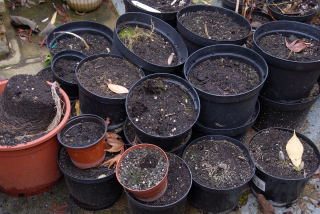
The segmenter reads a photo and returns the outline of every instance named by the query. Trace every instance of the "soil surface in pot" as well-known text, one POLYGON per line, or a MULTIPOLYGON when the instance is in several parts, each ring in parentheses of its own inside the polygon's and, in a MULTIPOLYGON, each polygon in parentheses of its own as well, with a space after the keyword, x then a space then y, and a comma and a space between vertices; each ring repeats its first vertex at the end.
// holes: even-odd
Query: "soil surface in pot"
POLYGON ((77 83, 75 73, 76 68, 81 60, 80 58, 70 57, 64 57, 57 60, 54 67, 55 73, 62 79, 67 82, 75 84, 77 83))
POLYGON ((127 153, 127 154, 123 159, 120 165, 119 170, 119 177, 122 184, 128 188, 135 190, 146 190, 157 185, 165 176, 167 172, 169 164, 166 159, 163 153, 158 149, 151 147, 142 147, 133 150, 127 153))
POLYGON ((221 41, 230 41, 239 40, 245 38, 250 33, 250 29, 235 22, 233 18, 225 14, 219 12, 207 11, 198 11, 196 12, 191 12, 184 14, 178 18, 182 25, 192 32, 202 37, 209 39, 221 41))
POLYGON ((135 54, 150 63, 162 66, 173 66, 179 63, 178 57, 174 47, 169 41, 169 40, 159 33, 154 30, 152 25, 150 30, 148 29, 137 26, 122 26, 118 32, 119 37, 126 47, 135 54))
POLYGON ((25 75, 16 75, 10 79, 2 95, 0 95, 0 146, 13 146, 34 140, 46 134, 48 127, 51 123, 56 115, 55 104, 52 95, 50 86, 39 76, 25 75))
POLYGON ((319 4, 317 0, 300 0, 296 1, 292 0, 286 1, 288 0, 284 0, 276 3, 272 1, 270 7, 275 11, 284 15, 295 16, 303 16, 308 15, 315 12, 319 7, 319 4))
MULTIPOLYGON (((59 164, 64 173, 74 178, 80 179, 91 180, 95 180, 97 179, 106 177, 114 173, 115 170, 114 167, 110 168, 107 167, 109 166, 99 166, 94 168, 86 169, 81 169, 75 166, 74 165, 71 160, 68 154, 65 150, 66 149, 61 149, 60 152, 59 164)), ((108 152, 107 151, 104 162, 114 157, 114 155, 108 152)))
POLYGON ((274 34, 269 34, 263 37, 257 41, 258 46, 264 51, 271 55, 282 59, 302 62, 319 61, 320 59, 320 42, 313 39, 300 36, 292 34, 276 33, 272 33, 274 34), (310 46, 298 53, 294 53, 289 50, 286 45, 286 40, 290 44, 297 40, 302 40, 306 43, 311 43, 310 46))
POLYGON ((90 48, 86 50, 86 47, 82 41, 80 39, 70 35, 67 35, 63 37, 58 40, 50 47, 53 54, 66 50, 72 50, 79 51, 85 54, 86 55, 91 55, 105 53, 109 53, 111 49, 111 44, 108 40, 108 39, 101 35, 92 33, 79 33, 79 37, 80 36, 86 41, 90 48))
POLYGON ((157 136, 173 136, 190 128, 196 117, 196 113, 192 98, 190 96, 187 92, 178 85, 163 78, 154 78, 152 79, 148 79, 144 81, 138 86, 133 89, 127 97, 128 109, 128 113, 132 119, 135 125, 147 133, 157 136))
POLYGON ((210 188, 223 189, 231 188, 239 186, 247 182, 251 178, 252 174, 252 170, 246 155, 244 153, 240 148, 232 143, 225 140, 203 140, 199 142, 188 147, 185 151, 183 157, 186 162, 189 166, 193 176, 193 179, 199 183, 210 188))
POLYGON ((260 13, 256 12, 258 13, 253 12, 250 21, 251 26, 255 28, 259 27, 264 24, 272 21, 272 19, 270 16, 269 18, 267 14, 263 15, 265 14, 260 13))
POLYGON ((131 63, 124 59, 109 56, 107 57, 99 57, 86 62, 82 64, 77 73, 78 79, 81 85, 85 88, 91 92, 103 97, 120 98, 125 98, 127 94, 119 94, 112 91, 108 88, 108 84, 110 83, 123 86, 129 90, 142 76, 140 69, 131 63))
POLYGON ((47 68, 42 70, 37 73, 36 76, 38 76, 45 81, 54 82, 53 73, 50 67, 47 68))
POLYGON ((85 146, 93 143, 100 139, 104 134, 105 132, 105 127, 100 124, 93 122, 82 122, 75 125, 70 128, 63 134, 62 139, 63 143, 71 147, 85 146))
POLYGON ((199 63, 189 72, 188 77, 189 81, 196 87, 206 92, 211 94, 224 95, 234 95, 246 92, 252 89, 257 86, 260 82, 260 78, 258 72, 253 66, 246 63, 240 59, 228 57, 212 57, 199 63))
POLYGON ((273 129, 269 130, 266 130, 255 136, 252 140, 249 145, 249 149, 257 167, 262 170, 268 174, 279 177, 284 178, 304 178, 315 172, 319 165, 319 160, 316 155, 312 147, 308 144, 301 138, 299 138, 304 148, 304 152, 302 158, 303 163, 304 161, 304 168, 300 171, 295 170, 290 160, 286 151, 286 145, 289 140, 293 134, 288 131, 273 129), (281 150, 284 155, 285 160, 280 159, 279 154, 281 150))
MULTIPOLYGON (((179 0, 175 1, 171 0, 139 0, 139 2, 162 12, 174 12, 179 10, 185 6, 186 6, 186 1, 184 0, 179 0), (175 4, 172 4, 173 3, 175 4)), ((132 2, 132 0, 127 0, 130 1, 132 2)))

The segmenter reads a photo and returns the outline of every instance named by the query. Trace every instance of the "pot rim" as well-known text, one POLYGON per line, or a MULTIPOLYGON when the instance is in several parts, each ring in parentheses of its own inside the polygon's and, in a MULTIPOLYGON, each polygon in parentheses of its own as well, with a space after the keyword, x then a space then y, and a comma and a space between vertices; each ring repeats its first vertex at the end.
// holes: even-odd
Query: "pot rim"
MULTIPOLYGON (((63 89, 59 88, 59 91, 63 98, 64 103, 65 101, 65 106, 64 115, 62 119, 58 125, 52 130, 46 134, 32 141, 30 141, 26 143, 19 144, 15 146, 0 146, 0 152, 4 151, 5 152, 9 152, 27 149, 34 147, 40 144, 44 143, 55 136, 65 125, 69 119, 71 112, 71 108, 70 101, 68 96, 64 91, 63 89)), ((5 81, 0 81, 0 85, 6 85, 8 82, 8 80, 3 80, 5 81)), ((52 83, 47 81, 48 85, 52 85, 52 83)))

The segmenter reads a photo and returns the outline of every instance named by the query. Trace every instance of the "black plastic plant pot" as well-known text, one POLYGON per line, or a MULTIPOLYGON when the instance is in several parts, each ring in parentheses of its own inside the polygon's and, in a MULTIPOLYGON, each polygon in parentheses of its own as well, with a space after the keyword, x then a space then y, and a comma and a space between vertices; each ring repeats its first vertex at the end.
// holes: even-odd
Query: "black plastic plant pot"
MULTIPOLYGON (((81 113, 88 114, 94 114, 106 119, 109 117, 110 121, 109 129, 117 129, 122 127, 127 117, 125 109, 125 98, 119 98, 103 97, 86 89, 79 81, 78 75, 76 75, 79 88, 79 93, 80 107, 81 113)), ((99 54, 97 55, 89 56, 80 62, 76 70, 76 74, 78 73, 81 66, 85 63, 100 57, 109 57, 107 56, 119 58, 125 60, 123 57, 115 55, 109 54, 99 54)), ((141 76, 145 76, 143 72, 140 68, 141 76)))
POLYGON ((162 20, 148 14, 131 12, 121 15, 116 22, 116 27, 114 32, 112 52, 117 55, 120 55, 126 58, 131 62, 142 68, 146 74, 163 73, 173 73, 177 74, 181 73, 182 67, 188 57, 188 51, 185 43, 182 38, 174 28, 162 20), (175 65, 167 66, 154 64, 145 60, 128 49, 119 37, 118 33, 121 31, 124 26, 137 26, 148 29, 152 26, 155 32, 159 34, 164 37, 167 41, 171 43, 175 49, 176 55, 178 58, 178 63, 175 65))
POLYGON ((56 70, 56 63, 61 59, 72 60, 76 60, 80 62, 83 59, 87 57, 87 56, 82 53, 77 51, 68 50, 60 52, 54 56, 51 65, 51 69, 53 74, 54 80, 58 82, 63 90, 66 92, 71 100, 77 99, 79 95, 78 90, 78 84, 74 82, 69 81, 59 76, 59 75, 56 70))
MULTIPOLYGON (((139 12, 149 14, 158 18, 166 22, 175 28, 176 26, 176 15, 178 11, 166 12, 156 13, 158 12, 151 12, 147 10, 141 8, 132 3, 132 0, 124 0, 125 8, 126 8, 126 12, 139 12)), ((191 0, 186 0, 185 2, 185 6, 187 6, 191 4, 191 0)))
MULTIPOLYGON (((269 20, 267 21, 269 22, 274 21, 271 16, 263 12, 259 9, 254 9, 252 13, 254 17, 255 16, 259 16, 262 17, 269 20)), ((252 29, 253 31, 257 29, 259 27, 252 26, 252 21, 251 23, 252 29)))
POLYGON ((47 66, 49 67, 46 67, 40 70, 36 75, 41 77, 43 80, 51 82, 54 82, 53 71, 52 73, 51 66, 47 66))
POLYGON ((275 19, 280 20, 285 20, 301 22, 307 22, 311 21, 313 17, 317 14, 317 9, 308 13, 304 15, 292 15, 284 14, 274 5, 272 4, 278 4, 286 1, 284 0, 267 0, 268 10, 275 19))
MULTIPOLYGON (((189 144, 185 151, 191 146, 191 145, 196 144, 204 140, 225 140, 232 143, 241 149, 244 153, 246 157, 249 162, 251 170, 250 177, 246 182, 236 187, 227 189, 221 189, 213 188, 203 185, 196 180, 193 174, 193 184, 191 190, 189 194, 188 199, 193 207, 200 209, 206 212, 219 213, 227 213, 233 210, 238 204, 238 202, 243 192, 248 186, 249 181, 251 180, 255 173, 255 168, 254 164, 246 147, 239 141, 235 139, 226 136, 216 135, 209 135, 196 139, 189 144)), ((186 152, 183 153, 183 159, 185 159, 186 152)))
POLYGON ((215 129, 225 129, 238 128, 244 125, 251 118, 255 111, 255 107, 258 100, 259 93, 268 75, 268 68, 264 59, 255 52, 247 48, 235 45, 213 45, 201 49, 192 54, 188 59, 184 67, 184 74, 186 79, 189 80, 189 73, 196 65, 210 58, 217 57, 229 57, 241 60, 246 63, 255 67, 260 78, 260 83, 254 88, 244 93, 235 95, 217 95, 208 93, 192 85, 197 91, 199 95, 201 103, 201 111, 198 123, 205 127, 215 129))
POLYGON ((177 15, 177 29, 184 39, 187 45, 190 54, 197 50, 206 46, 214 45, 219 44, 228 44, 243 45, 246 41, 250 34, 251 30, 251 26, 249 22, 242 16, 228 9, 223 8, 219 7, 204 5, 191 5, 180 10, 177 15), (227 16, 231 17, 234 21, 242 26, 245 26, 248 30, 248 34, 243 38, 236 40, 231 40, 221 41, 205 38, 194 33, 187 29, 178 19, 185 14, 192 12, 196 12, 198 11, 207 11, 218 12, 227 16))
MULTIPOLYGON (((250 184, 251 188, 255 194, 263 194, 266 198, 266 199, 271 201, 274 206, 286 206, 292 204, 299 196, 302 192, 305 186, 314 173, 317 169, 304 178, 300 178, 294 179, 283 178, 271 175, 259 168, 259 166, 256 166, 256 171, 251 183, 250 184)), ((296 132, 297 137, 301 138, 314 149, 320 164, 320 154, 318 150, 316 145, 308 138, 306 136, 296 132)), ((294 130, 289 129, 273 127, 266 129, 262 130, 259 132, 251 139, 250 144, 257 135, 264 131, 269 130, 276 129, 291 132, 293 134, 294 130)))
POLYGON ((271 55, 259 47, 258 43, 260 39, 272 33, 273 34, 277 33, 292 34, 313 39, 319 41, 320 35, 320 29, 304 23, 289 21, 277 21, 267 23, 259 27, 255 32, 253 38, 253 49, 261 55, 267 62, 269 69, 269 76, 263 90, 263 94, 270 99, 280 101, 288 101, 299 100, 308 96, 320 76, 320 60, 316 61, 302 62, 294 61, 286 59, 282 59, 271 55))
POLYGON ((185 141, 190 133, 193 126, 196 122, 199 116, 200 110, 200 101, 197 93, 193 87, 185 80, 175 75, 163 73, 158 73, 160 74, 155 74, 149 75, 143 78, 136 83, 131 89, 127 97, 125 105, 128 118, 133 125, 136 135, 138 139, 141 143, 149 143, 154 144, 160 147, 164 150, 168 152, 178 148, 181 146, 181 142, 185 141), (166 81, 174 84, 178 86, 190 96, 191 102, 193 102, 194 109, 195 113, 195 117, 192 123, 190 123, 189 127, 177 134, 169 136, 160 136, 151 134, 146 132, 136 125, 133 118, 130 114, 128 110, 128 100, 131 95, 135 89, 145 81, 151 79, 155 78, 162 78, 166 81))

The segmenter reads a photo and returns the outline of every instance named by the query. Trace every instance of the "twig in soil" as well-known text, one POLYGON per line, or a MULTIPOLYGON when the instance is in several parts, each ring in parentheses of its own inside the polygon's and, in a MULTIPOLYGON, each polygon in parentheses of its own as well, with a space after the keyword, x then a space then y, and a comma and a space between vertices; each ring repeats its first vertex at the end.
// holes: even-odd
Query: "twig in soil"
POLYGON ((57 127, 61 120, 62 114, 62 106, 61 102, 62 102, 57 92, 58 87, 58 83, 56 82, 54 82, 51 86, 51 90, 52 96, 56 106, 56 114, 53 120, 49 126, 48 125, 47 131, 51 131, 52 130, 56 127, 57 127))
POLYGON ((84 43, 85 47, 85 49, 89 50, 90 48, 88 44, 85 40, 85 39, 78 35, 74 33, 66 31, 57 31, 59 32, 55 32, 55 34, 66 34, 71 35, 79 39, 84 43))
POLYGON ((204 27, 205 33, 208 38, 211 39, 211 37, 208 32, 207 24, 205 22, 204 27))
POLYGON ((173 61, 173 59, 175 55, 175 53, 171 53, 169 57, 168 58, 168 62, 167 60, 168 65, 171 65, 173 61))

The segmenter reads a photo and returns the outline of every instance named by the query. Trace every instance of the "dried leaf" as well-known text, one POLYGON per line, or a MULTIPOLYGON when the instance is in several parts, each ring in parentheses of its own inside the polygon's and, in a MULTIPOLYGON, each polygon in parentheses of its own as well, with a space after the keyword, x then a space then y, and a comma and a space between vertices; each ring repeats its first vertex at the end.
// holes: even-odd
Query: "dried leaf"
POLYGON ((171 53, 169 57, 168 58, 168 65, 171 65, 173 61, 173 59, 175 55, 175 53, 171 53))
POLYGON ((110 148, 105 150, 106 151, 111 153, 122 152, 124 149, 124 143, 121 141, 115 138, 108 138, 107 141, 107 145, 111 146, 110 148))
POLYGON ((110 83, 109 82, 108 87, 112 92, 119 94, 124 94, 129 93, 129 91, 126 87, 110 83))
POLYGON ((108 160, 103 163, 102 162, 102 166, 108 166, 108 168, 110 168, 114 165, 116 165, 119 161, 122 155, 123 154, 119 154, 117 155, 112 158, 108 160))
POLYGON ((290 159, 292 163, 296 168, 302 170, 300 169, 302 162, 302 157, 304 150, 304 148, 301 142, 297 136, 296 135, 295 130, 293 134, 293 135, 289 140, 286 146, 286 150, 290 159))
POLYGON ((75 110, 76 116, 79 116, 81 112, 80 111, 80 101, 78 100, 75 105, 75 110))
POLYGON ((111 138, 116 139, 121 139, 121 136, 115 133, 109 132, 107 132, 107 137, 106 135, 107 139, 111 138))
POLYGON ((275 213, 273 205, 268 201, 266 199, 263 194, 258 194, 257 197, 258 202, 260 206, 260 209, 263 214, 273 214, 275 213))
POLYGON ((11 21, 14 26, 27 26, 33 31, 38 32, 38 27, 37 23, 27 18, 20 16, 11 16, 11 21))
POLYGON ((101 179, 107 177, 105 174, 102 174, 98 176, 97 179, 101 179))
POLYGON ((290 43, 289 44, 285 38, 286 47, 291 51, 295 53, 298 53, 311 46, 311 43, 307 43, 302 40, 294 40, 294 41, 290 43))
POLYGON ((261 22, 257 21, 253 21, 252 23, 251 21, 251 26, 255 28, 259 27, 263 24, 261 22))

